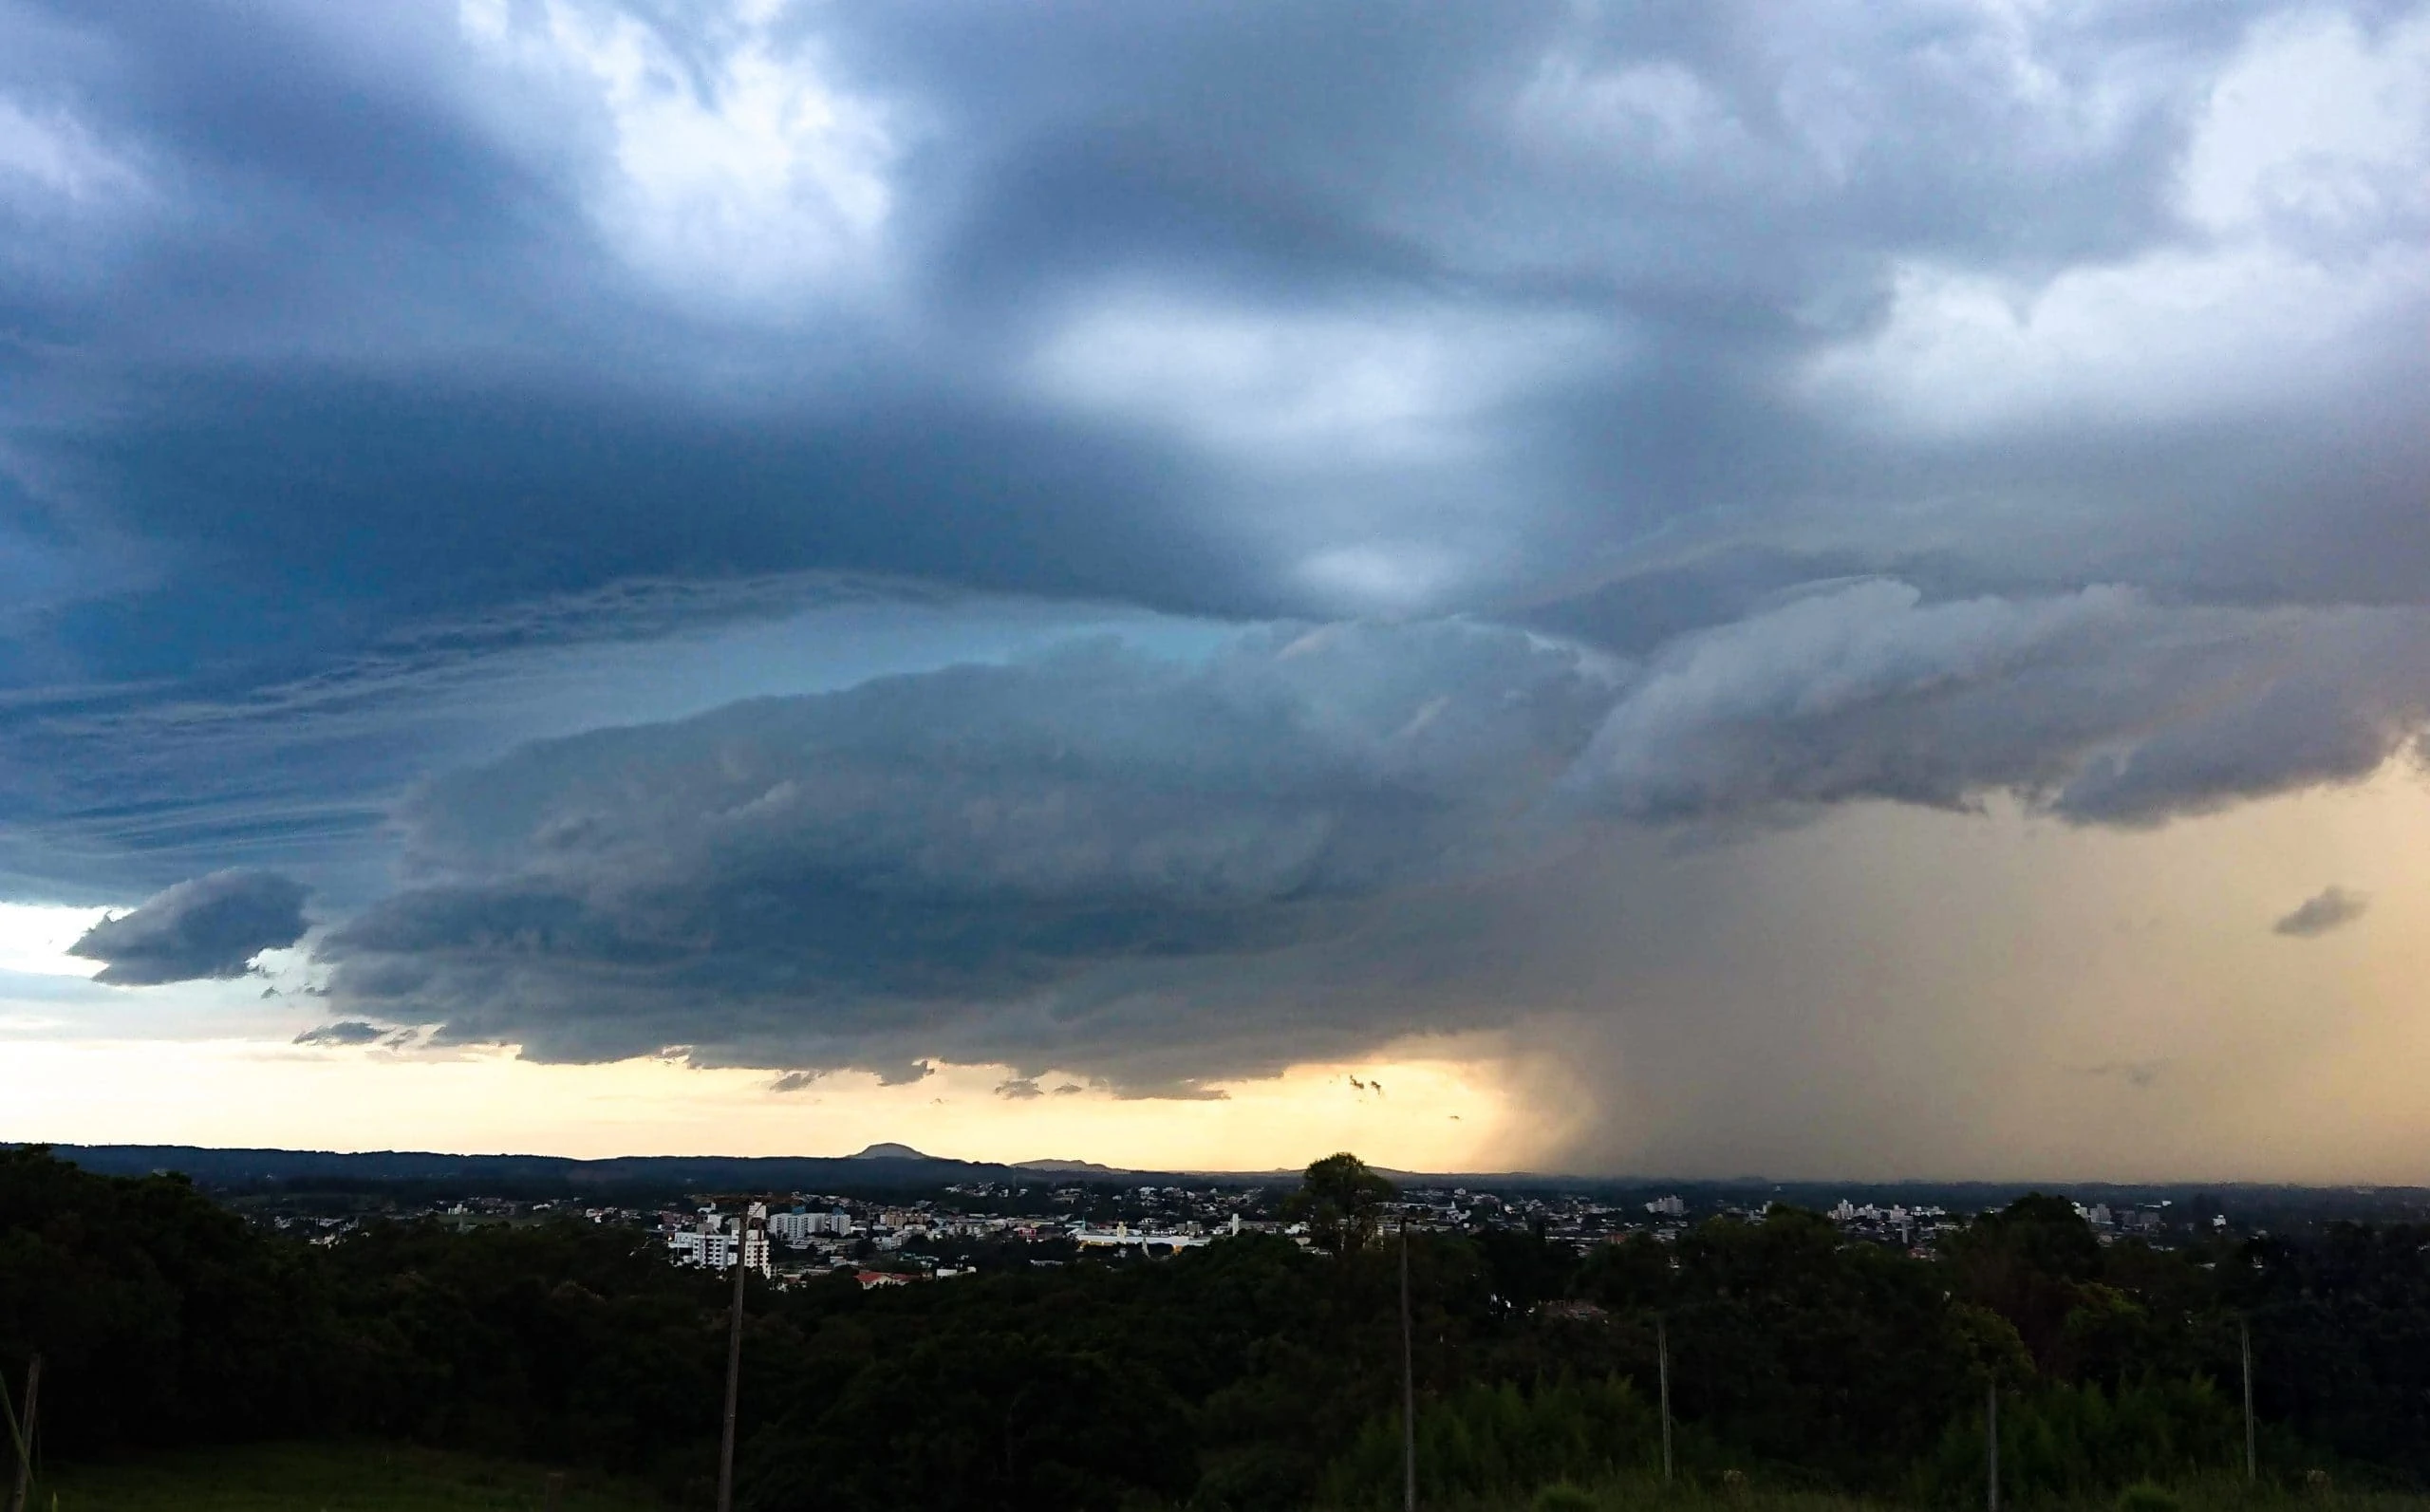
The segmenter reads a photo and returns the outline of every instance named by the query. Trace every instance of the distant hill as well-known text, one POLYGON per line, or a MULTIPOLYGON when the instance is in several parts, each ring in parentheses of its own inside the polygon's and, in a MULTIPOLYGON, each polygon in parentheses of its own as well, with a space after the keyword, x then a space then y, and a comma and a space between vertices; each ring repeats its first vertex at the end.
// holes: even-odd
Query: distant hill
POLYGON ((849 1158, 855 1160, 899 1160, 928 1161, 936 1159, 911 1147, 897 1143, 873 1143, 849 1158))
POLYGON ((1039 1174, 1009 1165, 936 1159, 905 1145, 881 1143, 846 1157, 630 1156, 593 1160, 517 1154, 456 1154, 406 1151, 343 1152, 172 1146, 52 1146, 54 1154, 104 1175, 181 1172, 204 1188, 220 1192, 381 1189, 418 1194, 492 1194, 535 1200, 559 1198, 636 1205, 695 1193, 793 1191, 860 1192, 916 1189, 966 1181, 1015 1182, 1039 1174))
MULTIPOLYGON (((852 1155, 825 1157, 632 1156, 595 1160, 533 1155, 311 1151, 174 1146, 51 1146, 55 1154, 99 1173, 121 1175, 178 1171, 215 1193, 387 1192, 402 1197, 488 1195, 639 1206, 697 1195, 784 1192, 908 1193, 963 1182, 1020 1183, 1045 1177, 1145 1184, 1295 1185, 1299 1171, 1151 1171, 1075 1160, 1041 1159, 1007 1165, 935 1158, 900 1143, 876 1143, 852 1155)), ((2430 1214, 2430 1189, 2403 1186, 2308 1187, 2245 1183, 1969 1182, 1788 1181, 1560 1175, 1526 1172, 1425 1174, 1385 1169, 1382 1173, 1403 1185, 1589 1193, 1627 1207, 1655 1195, 1679 1194, 1700 1214, 1729 1204, 1755 1209, 1771 1201, 1822 1210, 1841 1199, 1941 1204, 1960 1213, 1997 1206, 2028 1190, 2067 1193, 2082 1202, 2171 1202, 2263 1220, 2273 1214, 2418 1221, 2430 1214)))

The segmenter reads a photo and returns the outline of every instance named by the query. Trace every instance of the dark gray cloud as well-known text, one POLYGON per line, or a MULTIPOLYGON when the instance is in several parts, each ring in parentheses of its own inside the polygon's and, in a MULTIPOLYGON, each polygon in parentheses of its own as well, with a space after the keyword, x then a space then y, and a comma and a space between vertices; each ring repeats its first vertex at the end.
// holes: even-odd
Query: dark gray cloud
POLYGON ((1443 621, 1272 627, 1237 635, 1205 659, 1158 657, 1099 640, 1007 665, 954 667, 812 697, 746 700, 691 719, 550 740, 429 784, 401 812, 410 886, 354 917, 323 943, 340 999, 382 1017, 440 1023, 442 1038, 513 1041, 548 1059, 610 1059, 681 1045, 695 1060, 896 1070, 923 1055, 1095 1073, 1122 1090, 1181 1094, 1220 1074, 1355 1050, 1393 1030, 1488 1026, 1505 1008, 1494 992, 1452 993, 1428 952, 1386 921, 1616 843, 1622 828, 1728 832, 1805 820, 1828 806, 1870 798, 1965 810, 1998 793, 2073 823, 2144 826, 2268 793, 2367 776, 2421 729, 2430 696, 2430 627, 2416 611, 2169 607, 2131 589, 1938 600, 1891 579, 1820 583, 1630 662, 1487 623, 1443 621), (1387 957, 1430 961, 1412 988, 1387 957))
POLYGON ((2377 770, 2430 723, 2430 614, 2417 609, 2255 609, 2166 606, 2126 588, 2099 587, 2059 595, 1929 600, 1912 585, 1879 579, 1822 586, 1728 625, 1679 638, 1657 652, 1601 725, 1574 779, 1580 793, 1631 819, 1673 822, 1873 797, 1954 808, 2005 789, 2074 821, 2145 824, 2312 784, 2356 780, 2377 770))
POLYGON ((2307 900, 2273 924, 2273 932, 2283 936, 2305 939, 2317 937, 2354 922, 2367 910, 2368 897, 2333 885, 2307 900))
POLYGON ((339 1047, 355 1047, 376 1043, 391 1036, 396 1032, 363 1020, 342 1020, 317 1026, 297 1035, 292 1042, 298 1045, 339 1047))
POLYGON ((141 985, 244 975, 251 960, 264 950, 294 945, 308 929, 302 907, 307 890, 293 880, 274 873, 228 869, 179 883, 152 897, 133 911, 97 924, 68 948, 72 955, 107 963, 94 980, 117 985, 141 985))
POLYGON ((444 1023, 444 1037, 510 1039, 547 1058, 609 1058, 684 1044, 696 1057, 894 1068, 924 1055, 1009 1055, 1025 1064, 1099 1065, 1151 1042, 1189 1046, 1206 1038, 1186 1013, 1127 1023, 1103 999, 1172 964, 1202 966, 1339 934, 1366 901, 1492 866, 1532 840, 1525 820, 1609 700, 1609 679, 1583 654, 1487 625, 1283 627, 1242 636, 1205 662, 1160 660, 1099 641, 1010 666, 954 668, 820 696, 743 702, 691 720, 550 741, 429 785, 402 813, 413 886, 356 916, 321 945, 339 999, 390 1018, 444 1023))
POLYGON ((2346 594, 2419 580, 2420 406, 2391 376, 2413 272, 2384 258, 2421 225, 2410 13, 2205 4, 2019 15, 1920 4, 1808 14, 1722 5, 1692 17, 1476 4, 1429 14, 1107 11, 1045 18, 925 5, 851 13, 704 5, 678 18, 582 0, 551 11, 487 4, 345 20, 306 6, 148 11, 15 2, 0 17, 13 172, 0 208, 61 241, 6 290, 27 342, 9 351, 12 519, 69 571, 43 640, 122 676, 295 658, 402 622, 652 575, 839 569, 1240 614, 1477 607, 1579 575, 1632 577, 1651 543, 1744 539, 1882 566, 1922 548, 2082 581, 2153 572, 2210 593, 2346 594), (2257 148, 2280 96, 2218 88, 2246 76, 2385 92, 2385 120, 2310 122, 2257 148), (2159 323, 2150 339, 2095 350, 2075 340, 2098 298, 2159 323), (2327 288, 2344 293, 2292 335, 2268 313, 2327 288), (2052 403, 2125 389, 2084 426, 2052 403), (2217 360, 2294 345, 2295 365, 2217 360), (2327 508, 2371 530, 2301 532, 2327 508))

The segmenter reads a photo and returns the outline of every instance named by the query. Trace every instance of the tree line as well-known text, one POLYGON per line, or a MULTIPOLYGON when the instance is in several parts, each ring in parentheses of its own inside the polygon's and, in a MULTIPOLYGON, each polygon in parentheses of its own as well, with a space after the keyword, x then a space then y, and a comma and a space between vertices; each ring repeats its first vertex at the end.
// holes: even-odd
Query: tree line
MULTIPOLYGON (((1550 1483, 1651 1473, 1658 1462, 1654 1327, 1667 1335, 1680 1471, 1971 1504, 1982 1496, 1984 1391, 2001 1390, 2004 1499, 2021 1504, 2240 1468, 2239 1327, 2251 1329, 2265 1474, 2415 1486, 2430 1481, 2430 1229, 2402 1224, 2169 1250, 2099 1241, 2064 1199, 2030 1196, 1970 1223, 1926 1260, 1842 1238, 1820 1214, 1786 1209, 1575 1251, 1538 1230, 1409 1236, 1421 1487, 1430 1501, 1522 1493, 1550 1483)), ((180 1444, 365 1434, 627 1471, 700 1501, 713 1472, 722 1391, 726 1289, 718 1278, 669 1265, 651 1235, 565 1221, 455 1231, 431 1223, 379 1223, 323 1247, 250 1226, 175 1176, 99 1177, 36 1149, 0 1150, 0 1376, 16 1383, 34 1352, 45 1356, 41 1444, 50 1457, 95 1458, 180 1444)), ((1390 1189, 1346 1157, 1313 1168, 1293 1206, 1321 1241, 1312 1253, 1273 1235, 1225 1239, 1174 1258, 1036 1266, 1008 1249, 968 1279, 863 1292, 850 1277, 748 1292, 739 1500, 748 1508, 1255 1507, 1398 1504, 1401 1372, 1397 1238, 1377 1221, 1390 1189)))

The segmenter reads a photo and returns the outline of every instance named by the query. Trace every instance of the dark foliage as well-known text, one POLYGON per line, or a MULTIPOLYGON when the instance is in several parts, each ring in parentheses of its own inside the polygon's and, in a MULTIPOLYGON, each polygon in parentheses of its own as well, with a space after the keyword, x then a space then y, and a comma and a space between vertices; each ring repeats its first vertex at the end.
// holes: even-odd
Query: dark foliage
POLYGON ((2225 1302, 2250 1315, 2252 1351, 2268 1367, 2258 1374, 2258 1407, 2265 1417, 2292 1424, 2308 1439, 2358 1463, 2400 1467, 2415 1481, 2430 1481, 2430 1226, 2401 1224, 2380 1229, 2341 1223, 2315 1243, 2260 1241, 2218 1262, 2225 1302))
POLYGON ((35 1149, 0 1149, 0 1366, 14 1386, 31 1352, 47 1357, 43 1420, 47 1443, 63 1452, 305 1430, 321 1425, 335 1372, 327 1354, 337 1333, 316 1258, 299 1247, 267 1244, 241 1221, 201 1197, 181 1176, 100 1179, 35 1149))
MULTIPOLYGON (((2173 1252, 2096 1241, 2065 1202, 2032 1198, 1976 1223, 1931 1260, 1847 1241, 1819 1216, 1791 1210, 1595 1247, 1583 1260, 1537 1232, 1410 1237, 1422 1465, 1430 1495, 1506 1495, 1655 1464, 1655 1325, 1668 1336, 1682 1468, 1957 1502, 1979 1493, 1984 1392, 2001 1390, 2004 1482, 2020 1504, 2230 1469, 2239 1461, 2238 1324, 2251 1321, 2268 1473, 2295 1478, 2313 1465, 2399 1484, 2430 1477, 2430 1231, 2341 1227, 2319 1241, 2173 1252)), ((642 1472, 695 1496, 713 1466, 722 1376, 725 1287, 668 1264, 648 1235, 569 1222, 454 1231, 430 1223, 378 1226, 319 1247, 247 1225, 173 1177, 110 1178, 18 1149, 0 1153, 0 1370, 19 1380, 28 1353, 47 1355, 44 1442, 59 1457, 279 1435, 372 1434, 642 1472)), ((1399 1434, 1398 1236, 1388 1227, 1328 1256, 1267 1235, 1225 1240, 1173 1259, 1040 1266, 992 1249, 977 1277, 865 1293, 847 1276, 748 1296, 741 1491, 754 1509, 1261 1507, 1392 1501, 1399 1434)))

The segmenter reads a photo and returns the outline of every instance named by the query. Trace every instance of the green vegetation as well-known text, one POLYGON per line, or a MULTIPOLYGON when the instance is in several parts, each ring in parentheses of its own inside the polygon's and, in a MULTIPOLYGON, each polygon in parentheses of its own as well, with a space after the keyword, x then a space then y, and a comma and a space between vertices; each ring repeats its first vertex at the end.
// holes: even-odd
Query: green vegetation
MULTIPOLYGON (((1680 1484, 1667 1488, 1648 1479, 1625 1479, 1582 1486, 1564 1483, 1547 1486, 1533 1496, 1480 1500, 1449 1499, 1423 1503, 1428 1512, 1884 1512, 1913 1503, 1898 1498, 1869 1499, 1777 1486, 1680 1484)), ((2430 1497, 2388 1492, 2325 1495, 2278 1486, 2249 1488, 2238 1479, 2214 1478, 2165 1488, 2141 1483, 2112 1496, 2036 1502, 2037 1512, 2430 1512, 2430 1497)))
MULTIPOLYGON (((39 1483, 32 1505, 60 1512, 494 1512, 545 1507, 548 1470, 526 1464, 417 1447, 333 1443, 281 1443, 171 1451, 119 1463, 50 1467, 39 1483)), ((665 1504, 648 1491, 590 1475, 565 1474, 557 1505, 564 1512, 644 1512, 665 1504)))
POLYGON ((1284 1217, 1305 1223, 1318 1247, 1337 1257, 1363 1247, 1375 1238, 1383 1204, 1394 1195, 1393 1185, 1346 1151, 1317 1161, 1308 1167, 1300 1188, 1284 1203, 1284 1217))
MULTIPOLYGON (((1845 1239, 1821 1216, 1790 1209, 1574 1252, 1536 1232, 1411 1236, 1422 1503, 1430 1509, 1647 1505, 1981 1504, 1985 1393, 1999 1390, 2003 1504, 2019 1508, 2357 1506, 2430 1482, 2430 1229, 2340 1227, 2315 1241, 2261 1241, 2178 1252, 2097 1241, 2064 1200, 2029 1197, 1974 1223, 1930 1260, 1845 1239), (2243 1484, 2238 1323, 2259 1362, 2261 1485, 2243 1484), (1661 1487, 1655 1322, 1668 1337, 1678 1484, 1661 1487)), ((175 1178, 103 1179, 33 1151, 0 1152, 0 1372, 16 1380, 30 1352, 46 1354, 42 1439, 51 1462, 140 1478, 163 1451, 303 1439, 406 1443, 626 1476, 685 1506, 708 1500, 721 1399, 725 1286, 668 1264, 649 1236, 567 1221, 461 1231, 392 1223, 317 1248, 252 1228, 175 1178)), ((848 1278, 749 1294, 739 1451, 741 1504, 753 1511, 1382 1507, 1399 1505, 1398 1240, 1375 1228, 1380 1184, 1344 1157, 1320 1164, 1302 1201, 1339 1253, 1248 1234, 1167 1260, 1089 1260, 865 1293, 848 1278)))

